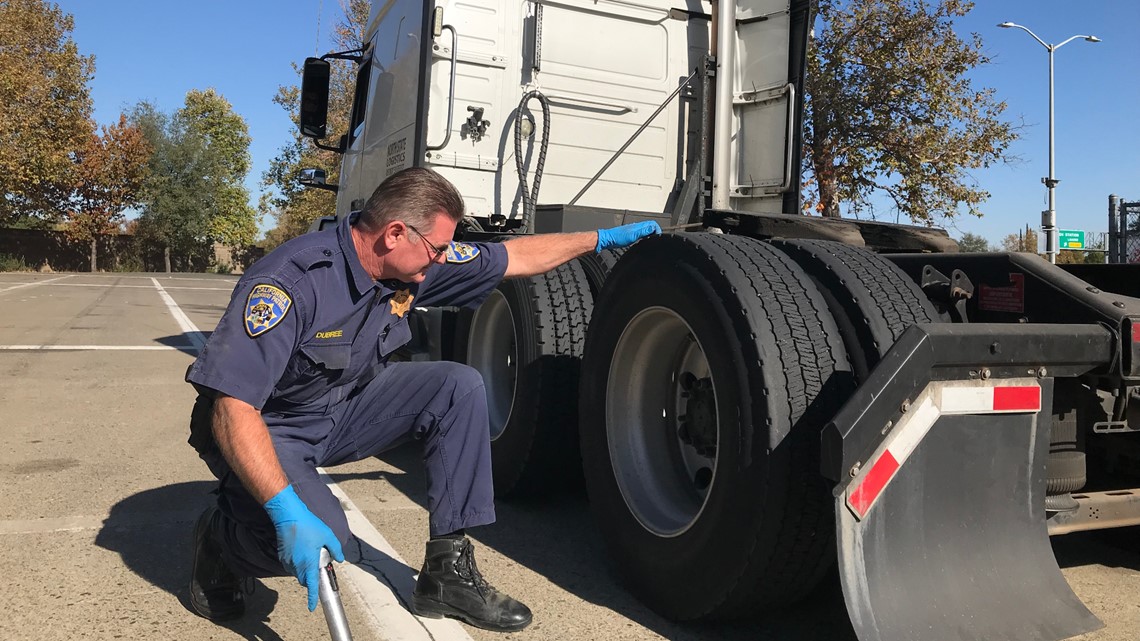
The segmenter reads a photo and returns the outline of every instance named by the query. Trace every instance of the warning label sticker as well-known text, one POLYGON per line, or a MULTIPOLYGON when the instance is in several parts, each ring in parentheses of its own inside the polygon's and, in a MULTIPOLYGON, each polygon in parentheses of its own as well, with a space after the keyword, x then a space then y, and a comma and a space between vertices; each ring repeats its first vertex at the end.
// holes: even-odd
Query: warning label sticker
POLYGON ((987 311, 1024 313, 1024 275, 1020 273, 1009 273, 1010 286, 995 287, 984 284, 979 285, 978 300, 979 309, 987 311))

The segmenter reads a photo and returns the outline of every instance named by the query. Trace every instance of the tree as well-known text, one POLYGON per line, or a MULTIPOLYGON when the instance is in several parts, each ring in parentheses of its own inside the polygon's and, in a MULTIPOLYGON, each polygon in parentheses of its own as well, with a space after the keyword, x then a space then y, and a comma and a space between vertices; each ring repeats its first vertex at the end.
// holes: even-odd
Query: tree
MULTIPOLYGON (((338 183, 341 155, 334 152, 319 149, 310 141, 299 135, 299 85, 281 86, 273 101, 286 110, 298 128, 294 130, 293 138, 270 163, 270 167, 263 175, 262 186, 273 191, 264 193, 260 203, 262 213, 274 216, 277 224, 266 236, 266 245, 270 248, 305 232, 314 220, 335 212, 337 196, 331 191, 305 188, 296 181, 300 170, 306 168, 325 169, 329 184, 338 183)), ((353 65, 345 61, 333 60, 330 84, 328 131, 334 134, 347 131, 356 80, 353 65)), ((368 0, 348 0, 342 4, 343 17, 333 28, 334 45, 339 51, 358 48, 363 45, 370 9, 368 0)), ((295 70, 300 73, 300 67, 294 64, 295 70)))
POLYGON ((251 165, 249 149, 251 141, 245 120, 233 111, 230 103, 213 89, 203 91, 191 90, 186 96, 185 105, 175 117, 185 126, 188 135, 202 137, 212 158, 213 170, 210 183, 213 188, 209 227, 209 235, 212 240, 234 247, 247 246, 252 243, 257 232, 258 214, 249 204, 250 194, 243 184, 251 165))
POLYGON ((965 252, 985 252, 990 251, 988 241, 983 237, 979 235, 967 232, 957 241, 960 251, 965 252))
POLYGON ((119 123, 102 127, 102 134, 90 133, 87 144, 77 156, 77 185, 71 208, 67 212, 66 234, 74 240, 87 241, 90 245, 90 264, 92 273, 97 270, 97 240, 99 236, 115 232, 123 221, 125 210, 137 204, 146 172, 150 149, 140 127, 128 124, 125 114, 120 116, 119 123))
POLYGON ((930 224, 939 217, 954 217, 964 205, 969 214, 980 215, 978 207, 990 194, 972 185, 967 171, 997 163, 1016 136, 1015 128, 1000 118, 1007 105, 996 100, 994 89, 974 87, 966 74, 973 68, 989 62, 977 33, 964 40, 953 31, 953 20, 970 12, 974 3, 963 0, 818 0, 818 15, 822 25, 809 51, 805 108, 805 169, 808 173, 806 206, 828 217, 839 217, 843 201, 855 214, 871 208, 871 195, 885 192, 898 211, 916 222, 930 224))
POLYGON ((190 268, 209 259, 214 241, 240 247, 250 245, 256 233, 258 214, 248 203, 249 193, 242 183, 250 168, 248 127, 221 95, 211 89, 204 91, 191 90, 187 95, 184 106, 171 118, 149 103, 140 103, 131 115, 153 149, 144 188, 138 234, 143 243, 162 247, 167 271, 172 271, 172 252, 181 262, 181 267, 190 268))
POLYGON ((1038 235, 1036 231, 1027 226, 1023 231, 1005 236, 1001 242, 1001 250, 1007 252, 1020 252, 1037 253, 1038 245, 1038 235))
POLYGON ((75 157, 84 147, 93 128, 90 116, 92 107, 87 85, 94 73, 94 57, 80 55, 71 35, 74 20, 55 5, 39 0, 0 0, 0 114, 0 225, 36 223, 54 220, 66 208, 75 180, 75 157))
POLYGON ((148 102, 136 105, 129 118, 142 132, 152 152, 142 190, 140 213, 135 235, 144 247, 160 248, 163 252, 166 272, 173 271, 173 253, 187 266, 208 256, 209 240, 207 232, 209 225, 208 212, 202 196, 209 191, 207 176, 210 172, 205 141, 201 137, 188 132, 170 117, 148 102))

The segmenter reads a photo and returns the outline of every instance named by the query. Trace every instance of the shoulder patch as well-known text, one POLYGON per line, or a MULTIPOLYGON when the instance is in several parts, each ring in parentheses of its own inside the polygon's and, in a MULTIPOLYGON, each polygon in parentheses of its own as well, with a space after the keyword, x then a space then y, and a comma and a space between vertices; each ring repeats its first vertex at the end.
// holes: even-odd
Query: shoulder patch
POLYGON ((245 318, 245 329, 250 337, 255 338, 267 332, 281 322, 293 304, 291 298, 286 292, 275 286, 267 284, 258 284, 252 289, 247 300, 245 318))
POLYGON ((464 243, 451 242, 446 252, 447 263, 459 264, 469 262, 478 256, 480 251, 476 246, 464 243))

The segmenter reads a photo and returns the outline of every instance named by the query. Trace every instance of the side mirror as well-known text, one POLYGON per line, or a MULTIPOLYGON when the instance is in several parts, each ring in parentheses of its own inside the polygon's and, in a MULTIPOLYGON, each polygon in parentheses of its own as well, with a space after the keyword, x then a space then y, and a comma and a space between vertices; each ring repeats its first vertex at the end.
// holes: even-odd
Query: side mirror
POLYGON ((307 168, 301 170, 298 178, 298 182, 306 187, 322 189, 337 192, 338 190, 338 185, 331 185, 326 183, 327 178, 327 174, 325 170, 316 168, 307 168))
POLYGON ((302 136, 313 138, 318 140, 324 138, 326 134, 331 66, 329 62, 318 58, 309 57, 305 60, 302 79, 300 113, 300 128, 302 136))

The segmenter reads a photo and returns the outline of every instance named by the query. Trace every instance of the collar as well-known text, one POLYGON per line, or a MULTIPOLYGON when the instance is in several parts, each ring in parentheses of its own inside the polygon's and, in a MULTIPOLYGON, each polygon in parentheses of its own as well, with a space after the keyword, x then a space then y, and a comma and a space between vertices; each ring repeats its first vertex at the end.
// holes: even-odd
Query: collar
POLYGON ((354 224, 359 214, 358 212, 351 212, 340 221, 337 228, 337 237, 343 254, 347 263, 352 282, 359 296, 364 296, 378 285, 365 270, 357 252, 351 234, 351 225, 354 224))
POLYGON ((381 299, 394 294, 401 290, 408 290, 414 295, 416 292, 416 287, 412 285, 395 280, 389 280, 377 281, 381 299))

